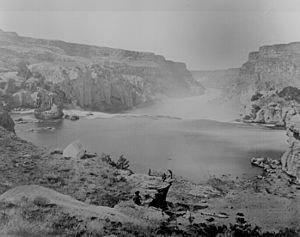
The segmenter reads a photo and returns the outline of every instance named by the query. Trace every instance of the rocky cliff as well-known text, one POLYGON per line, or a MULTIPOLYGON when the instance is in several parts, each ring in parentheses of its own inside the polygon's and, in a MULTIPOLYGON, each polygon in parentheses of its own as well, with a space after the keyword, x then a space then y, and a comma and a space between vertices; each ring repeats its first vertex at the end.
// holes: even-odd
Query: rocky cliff
MULTIPOLYGON (((0 95, 3 104, 13 107, 37 107, 43 104, 51 104, 48 94, 55 93, 60 103, 56 104, 59 108, 61 103, 65 105, 79 106, 84 109, 91 109, 103 111, 118 111, 132 108, 134 106, 150 102, 164 96, 183 96, 202 93, 203 89, 199 83, 195 81, 184 63, 179 63, 167 60, 162 56, 151 53, 130 51, 126 50, 77 44, 54 40, 37 39, 19 36, 15 33, 0 31, 0 95), (47 101, 37 102, 38 87, 42 89, 45 96, 41 96, 47 101)), ((41 111, 48 111, 49 107, 39 107, 41 111)))
POLYGON ((299 183, 300 181, 300 115, 297 115, 291 118, 291 119, 287 124, 287 130, 288 142, 289 146, 287 150, 284 154, 281 159, 282 165, 282 169, 288 173, 290 175, 296 178, 299 183))
POLYGON ((258 51, 249 53, 248 61, 241 66, 239 73, 239 75, 233 87, 228 87, 226 92, 231 98, 239 100, 239 101, 243 108, 244 112, 247 116, 245 117, 248 121, 252 121, 264 123, 273 123, 284 124, 287 117, 296 112, 299 105, 300 87, 300 42, 294 42, 296 43, 283 44, 260 47, 258 51))

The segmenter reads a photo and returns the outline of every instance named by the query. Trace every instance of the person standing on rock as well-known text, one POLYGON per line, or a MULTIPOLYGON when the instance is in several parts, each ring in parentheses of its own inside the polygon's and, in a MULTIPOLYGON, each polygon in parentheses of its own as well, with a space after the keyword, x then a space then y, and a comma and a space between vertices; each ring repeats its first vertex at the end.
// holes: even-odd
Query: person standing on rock
POLYGON ((172 170, 168 169, 168 176, 166 176, 170 179, 173 179, 173 174, 172 170))

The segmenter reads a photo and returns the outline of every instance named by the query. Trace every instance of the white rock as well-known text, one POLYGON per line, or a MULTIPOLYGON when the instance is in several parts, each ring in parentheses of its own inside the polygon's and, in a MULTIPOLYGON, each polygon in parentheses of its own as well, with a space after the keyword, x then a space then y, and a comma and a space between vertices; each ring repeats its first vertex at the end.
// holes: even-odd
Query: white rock
POLYGON ((63 156, 65 157, 69 157, 77 159, 83 158, 82 157, 85 155, 86 151, 82 144, 78 141, 74 141, 66 147, 63 151, 63 156))

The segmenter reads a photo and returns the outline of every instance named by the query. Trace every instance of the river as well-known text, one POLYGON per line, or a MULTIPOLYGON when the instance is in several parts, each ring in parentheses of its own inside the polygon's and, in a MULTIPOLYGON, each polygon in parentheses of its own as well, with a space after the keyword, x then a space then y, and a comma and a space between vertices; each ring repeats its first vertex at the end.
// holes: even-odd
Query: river
MULTIPOLYGON (((83 116, 77 121, 62 120, 56 123, 52 122, 17 124, 16 131, 20 137, 30 141, 37 145, 52 148, 65 148, 71 141, 80 140, 87 149, 92 152, 111 154, 115 159, 122 154, 130 161, 131 168, 136 172, 146 172, 150 169, 163 171, 169 168, 179 175, 198 181, 204 181, 213 176, 230 175, 233 179, 237 176, 245 176, 249 177, 258 174, 260 170, 250 165, 249 159, 254 156, 267 156, 278 159, 287 147, 285 134, 284 130, 277 130, 261 127, 235 123, 231 121, 235 115, 228 108, 218 109, 207 106, 207 102, 216 97, 207 91, 206 95, 181 99, 170 99, 163 102, 159 105, 153 105, 146 108, 134 110, 126 114, 113 114, 95 113, 91 116, 83 116), (48 127, 52 127, 55 129, 40 129, 48 127)), ((30 119, 33 115, 13 115, 14 118, 22 117, 30 119)), ((82 116, 88 112, 80 112, 82 116)))

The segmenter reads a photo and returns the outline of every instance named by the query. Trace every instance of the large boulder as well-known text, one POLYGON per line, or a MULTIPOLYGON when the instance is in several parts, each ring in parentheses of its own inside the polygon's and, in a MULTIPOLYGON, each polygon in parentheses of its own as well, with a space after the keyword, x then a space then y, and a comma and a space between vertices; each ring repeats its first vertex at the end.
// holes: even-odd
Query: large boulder
POLYGON ((290 121, 287 124, 287 132, 289 148, 287 150, 283 155, 281 159, 282 167, 283 170, 290 175, 296 178, 299 183, 300 181, 300 115, 295 115, 297 116, 292 117, 290 121))
POLYGON ((9 131, 14 132, 15 134, 15 132, 14 128, 15 124, 13 120, 10 116, 8 112, 0 109, 0 126, 1 126, 8 130, 9 131))
POLYGON ((63 156, 66 157, 70 157, 75 159, 79 159, 83 157, 85 155, 86 151, 84 147, 80 142, 81 141, 74 141, 66 147, 63 151, 63 156))

